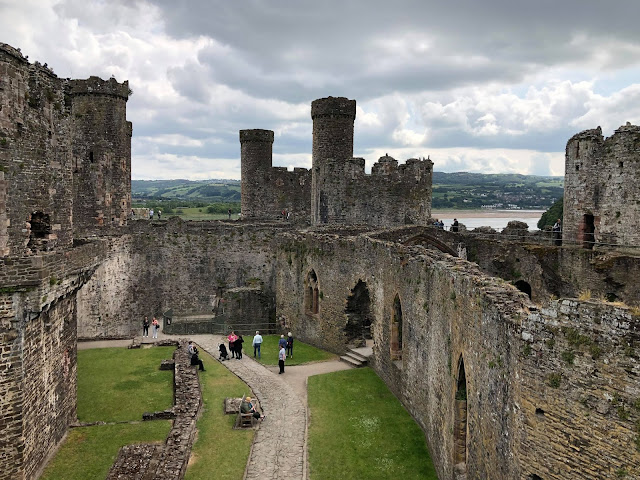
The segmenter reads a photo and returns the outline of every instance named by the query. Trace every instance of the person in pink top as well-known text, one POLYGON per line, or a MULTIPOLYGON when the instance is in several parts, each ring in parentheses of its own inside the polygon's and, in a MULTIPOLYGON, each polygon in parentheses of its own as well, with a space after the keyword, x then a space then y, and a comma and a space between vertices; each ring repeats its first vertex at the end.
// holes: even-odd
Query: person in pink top
POLYGON ((230 352, 231 350, 231 358, 237 358, 236 353, 235 346, 235 342, 238 338, 235 334, 233 330, 228 337, 229 347, 230 352))
POLYGON ((158 339, 158 333, 160 326, 159 322, 158 321, 155 317, 153 317, 152 324, 152 338, 158 339))

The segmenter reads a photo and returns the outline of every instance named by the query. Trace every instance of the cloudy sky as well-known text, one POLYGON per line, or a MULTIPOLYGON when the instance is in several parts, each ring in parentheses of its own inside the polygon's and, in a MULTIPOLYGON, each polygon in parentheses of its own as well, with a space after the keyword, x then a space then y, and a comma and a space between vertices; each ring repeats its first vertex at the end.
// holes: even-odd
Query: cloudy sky
POLYGON ((311 167, 311 100, 328 96, 345 96, 357 101, 354 155, 366 158, 367 168, 386 152, 401 161, 413 157, 431 157, 436 171, 563 175, 565 143, 573 133, 600 125, 607 136, 627 121, 640 125, 640 1, 548 0, 395 0, 288 0, 0 0, 0 41, 19 47, 30 60, 49 64, 59 77, 84 78, 93 75, 128 80, 134 93, 128 104, 128 119, 134 123, 132 173, 133 179, 206 178, 240 178, 238 130, 252 128, 274 129, 274 166, 311 167))

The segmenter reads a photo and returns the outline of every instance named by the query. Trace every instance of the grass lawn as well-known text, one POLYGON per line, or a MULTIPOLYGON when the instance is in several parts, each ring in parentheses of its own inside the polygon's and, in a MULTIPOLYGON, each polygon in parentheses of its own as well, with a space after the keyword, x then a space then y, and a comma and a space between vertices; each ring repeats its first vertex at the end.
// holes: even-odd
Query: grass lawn
POLYGON ((185 478, 187 480, 242 480, 255 430, 232 430, 236 415, 223 415, 223 402, 225 397, 240 397, 244 394, 250 395, 251 391, 243 382, 210 356, 202 351, 200 357, 204 363, 206 371, 200 373, 200 378, 203 401, 203 413, 197 424, 198 432, 185 478))
POLYGON ((71 429, 64 443, 54 458, 47 466, 41 480, 81 480, 105 478, 122 446, 135 443, 163 443, 171 428, 171 420, 146 422, 135 424, 120 424, 104 425, 71 429))
MULTIPOLYGON (((173 401, 173 372, 158 370, 160 360, 172 357, 173 347, 155 347, 140 349, 113 348, 82 350, 78 352, 78 415, 81 421, 137 421, 133 423, 103 425, 71 429, 66 440, 41 477, 45 480, 79 480, 105 478, 121 446, 135 443, 163 443, 172 426, 172 421, 156 421, 140 422, 143 412, 169 408, 173 401)), ((225 397, 238 396, 251 393, 244 383, 204 352, 201 356, 207 371, 199 373, 203 398, 203 413, 198 422, 198 434, 185 479, 210 479, 213 470, 216 479, 242 480, 254 434, 254 430, 231 430, 236 416, 223 414, 223 401, 225 397)))
MULTIPOLYGON (((298 365, 313 362, 327 361, 337 359, 336 355, 317 348, 294 339, 293 358, 287 358, 285 362, 285 366, 298 365)), ((264 365, 278 365, 278 356, 279 350, 278 343, 280 339, 280 335, 264 335, 261 350, 261 359, 258 361, 264 365)), ((249 356, 253 356, 252 336, 246 336, 243 346, 243 355, 249 356)))
POLYGON ((361 368, 314 376, 308 378, 308 400, 310 415, 308 442, 310 476, 313 480, 334 479, 387 479, 391 478, 437 480, 437 476, 429 455, 423 433, 412 418, 371 368, 361 368))
POLYGON ((174 347, 155 347, 141 349, 109 348, 82 350, 78 351, 78 404, 77 411, 78 419, 83 422, 103 421, 108 422, 142 420, 142 413, 167 409, 173 405, 173 371, 159 371, 159 366, 162 359, 172 358, 174 347))

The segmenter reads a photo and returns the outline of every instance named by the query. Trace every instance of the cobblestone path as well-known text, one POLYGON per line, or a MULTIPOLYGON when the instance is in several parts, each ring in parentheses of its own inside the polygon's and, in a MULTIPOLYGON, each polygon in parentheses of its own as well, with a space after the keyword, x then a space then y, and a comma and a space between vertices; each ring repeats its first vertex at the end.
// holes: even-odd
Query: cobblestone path
MULTIPOLYGON (((306 407, 290 385, 285 382, 277 373, 273 373, 246 354, 242 360, 233 359, 222 363, 231 371, 249 385, 267 417, 257 430, 247 467, 245 479, 249 480, 260 479, 306 479, 305 450, 305 442, 307 422, 306 407)), ((191 335, 190 338, 216 359, 218 355, 218 349, 221 339, 219 335, 191 335)))

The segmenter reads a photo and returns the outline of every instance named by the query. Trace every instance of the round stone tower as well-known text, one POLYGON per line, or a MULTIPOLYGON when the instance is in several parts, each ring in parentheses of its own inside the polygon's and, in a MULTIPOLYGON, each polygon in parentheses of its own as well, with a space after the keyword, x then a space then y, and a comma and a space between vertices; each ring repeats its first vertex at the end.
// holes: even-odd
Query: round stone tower
POLYGON ((324 160, 330 158, 336 160, 343 160, 353 158, 354 121, 356 116, 356 101, 341 97, 328 97, 312 101, 311 114, 313 122, 313 141, 312 162, 314 167, 324 160))
POLYGON ((119 83, 113 78, 105 81, 97 77, 91 77, 85 80, 71 80, 69 86, 71 100, 73 129, 73 156, 74 188, 73 221, 74 233, 82 235, 104 227, 118 227, 126 224, 131 208, 131 146, 132 124, 126 120, 126 105, 130 92, 128 82, 119 83))
POLYGON ((263 203, 270 201, 271 196, 268 191, 268 175, 272 165, 272 147, 274 139, 274 132, 270 130, 256 129, 240 130, 239 135, 241 146, 241 210, 244 218, 260 217, 264 209, 263 203))
POLYGON ((345 187, 342 172, 345 163, 353 157, 354 122, 356 114, 356 101, 341 97, 328 97, 312 101, 311 114, 313 122, 312 173, 312 224, 334 222, 338 216, 334 202, 344 197, 344 191, 345 187))

